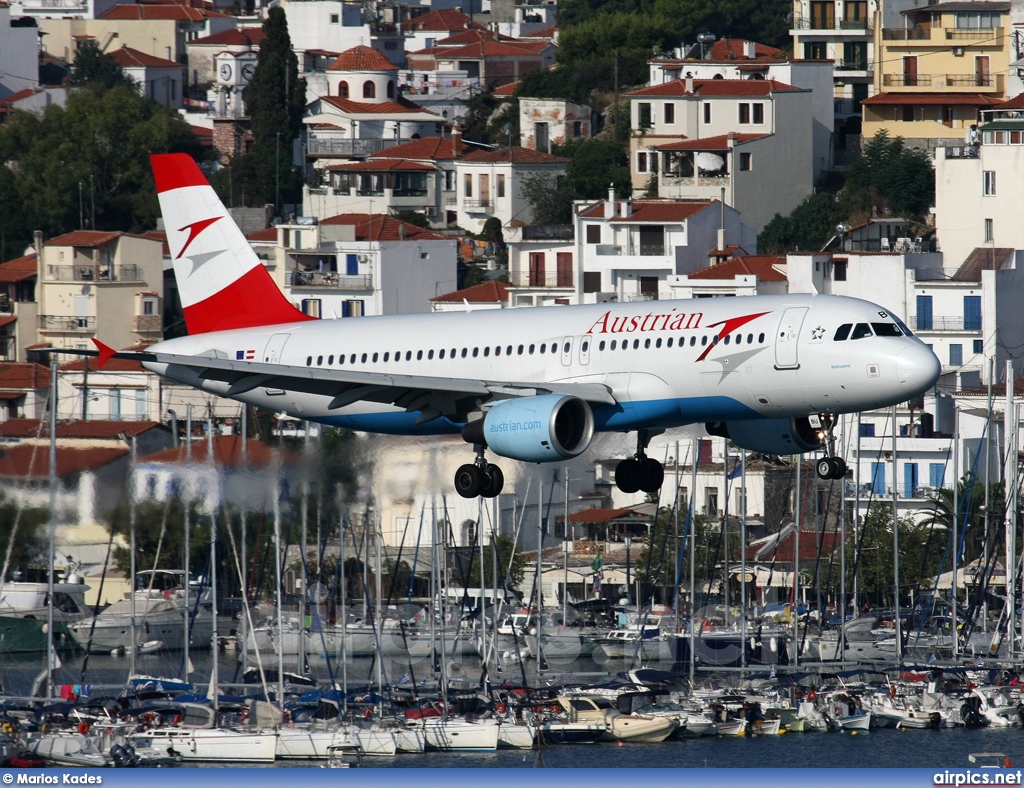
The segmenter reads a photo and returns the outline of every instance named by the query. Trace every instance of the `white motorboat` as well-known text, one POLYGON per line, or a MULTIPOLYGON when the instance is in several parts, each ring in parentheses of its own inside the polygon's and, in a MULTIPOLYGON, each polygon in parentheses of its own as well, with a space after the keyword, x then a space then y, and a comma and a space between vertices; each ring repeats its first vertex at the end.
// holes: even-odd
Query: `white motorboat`
POLYGON ((870 729, 872 717, 871 712, 860 712, 852 715, 839 717, 838 721, 842 728, 846 730, 852 730, 865 731, 870 729))
MULTIPOLYGON (((81 648, 97 652, 109 652, 117 650, 146 649, 159 641, 166 650, 181 650, 184 642, 184 624, 186 613, 182 598, 157 596, 151 596, 146 592, 136 592, 135 607, 136 642, 131 641, 131 622, 132 600, 124 599, 112 604, 96 617, 83 620, 69 626, 70 633, 81 648)), ((191 624, 190 648, 206 649, 211 646, 213 627, 212 611, 200 604, 191 624)))
POLYGON ((761 735, 779 735, 781 730, 781 721, 780 717, 775 719, 767 719, 760 721, 760 725, 755 727, 755 732, 761 735))
POLYGON ((277 735, 276 755, 280 759, 320 759, 329 758, 331 748, 342 747, 356 747, 362 755, 373 756, 393 756, 397 750, 396 736, 390 731, 357 728, 352 726, 332 723, 328 726, 313 725, 290 728, 278 728, 277 735))
POLYGON ((715 724, 715 731, 717 735, 724 736, 738 736, 743 734, 747 723, 743 720, 732 720, 734 721, 721 722, 715 724))
MULTIPOLYGON (((34 582, 8 581, 0 585, 0 647, 5 653, 46 652, 48 638, 46 628, 49 613, 48 582, 34 582)), ((68 626, 89 617, 89 610, 83 597, 90 587, 78 582, 54 583, 54 603, 53 607, 54 637, 57 646, 74 644, 69 635, 68 626)), ((68 579, 78 579, 74 574, 68 579)))
POLYGON ((674 718, 631 715, 623 714, 617 710, 611 700, 605 697, 574 695, 558 697, 558 702, 567 713, 570 722, 602 723, 607 727, 602 739, 611 741, 661 742, 671 736, 680 725, 674 718))
POLYGON ((429 718, 422 721, 427 749, 433 749, 451 751, 494 751, 498 748, 499 726, 495 720, 485 720, 473 722, 459 718, 429 718))
POLYGON ((157 748, 188 761, 263 762, 275 761, 277 746, 277 731, 270 729, 249 731, 235 728, 217 727, 216 712, 211 707, 190 703, 182 704, 183 720, 177 727, 161 727, 134 734, 130 739, 133 746, 144 748, 157 748))

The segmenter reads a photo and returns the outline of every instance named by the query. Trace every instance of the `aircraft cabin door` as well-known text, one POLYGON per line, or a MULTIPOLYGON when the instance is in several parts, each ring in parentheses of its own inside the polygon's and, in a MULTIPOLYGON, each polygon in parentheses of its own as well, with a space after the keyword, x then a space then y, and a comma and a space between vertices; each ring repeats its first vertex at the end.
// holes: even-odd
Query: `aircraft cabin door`
POLYGON ((562 339, 561 350, 561 361, 562 365, 567 367, 571 365, 572 359, 573 337, 569 336, 562 339))
POLYGON ((802 325, 809 307, 793 307, 785 310, 777 330, 775 348, 775 369, 799 369, 798 352, 798 342, 802 325))
POLYGON ((263 363, 277 364, 281 363, 281 358, 284 347, 289 337, 289 333, 276 333, 271 336, 266 345, 263 355, 263 363))
POLYGON ((589 335, 585 335, 580 338, 579 351, 579 364, 586 367, 589 363, 590 347, 593 339, 589 335))

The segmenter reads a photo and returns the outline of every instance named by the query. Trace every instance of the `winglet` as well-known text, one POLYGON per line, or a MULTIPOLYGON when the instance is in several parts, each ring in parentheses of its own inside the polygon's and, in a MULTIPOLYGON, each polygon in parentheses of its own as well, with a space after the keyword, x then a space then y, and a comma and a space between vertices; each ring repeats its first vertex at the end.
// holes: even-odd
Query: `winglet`
POLYGON ((99 354, 99 366, 102 368, 110 358, 116 355, 117 351, 97 339, 93 338, 92 341, 97 347, 99 354))

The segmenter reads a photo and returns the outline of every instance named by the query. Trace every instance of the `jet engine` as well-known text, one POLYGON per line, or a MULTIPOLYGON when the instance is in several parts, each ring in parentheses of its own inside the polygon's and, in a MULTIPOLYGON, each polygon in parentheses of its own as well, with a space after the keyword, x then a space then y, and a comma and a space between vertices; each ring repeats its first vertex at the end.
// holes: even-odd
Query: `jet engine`
POLYGON ((787 455, 814 451, 823 447, 819 431, 812 427, 806 417, 799 418, 756 420, 738 420, 722 422, 710 422, 705 425, 709 434, 728 438, 742 448, 760 453, 774 455, 787 455))
POLYGON ((472 443, 485 445, 498 455, 526 462, 553 462, 576 457, 589 447, 594 433, 594 418, 590 406, 580 398, 564 394, 547 394, 537 396, 502 400, 494 404, 486 413, 483 419, 469 423, 463 430, 464 439, 472 443))

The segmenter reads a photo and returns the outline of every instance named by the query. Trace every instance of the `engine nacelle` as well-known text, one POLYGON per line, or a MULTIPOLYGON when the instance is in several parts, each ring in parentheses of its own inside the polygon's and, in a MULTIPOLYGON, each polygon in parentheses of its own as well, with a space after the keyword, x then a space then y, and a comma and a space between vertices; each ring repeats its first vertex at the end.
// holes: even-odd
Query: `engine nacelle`
POLYGON ((710 434, 728 438, 742 448, 764 454, 777 455, 788 455, 815 451, 823 446, 818 430, 812 427, 808 419, 802 418, 755 420, 739 420, 707 423, 706 427, 710 434))
POLYGON ((553 462, 576 457, 589 447, 594 433, 594 418, 590 406, 580 398, 564 394, 547 394, 537 396, 502 400, 494 404, 480 421, 470 423, 463 431, 464 439, 474 443, 483 443, 498 455, 526 462, 553 462))

